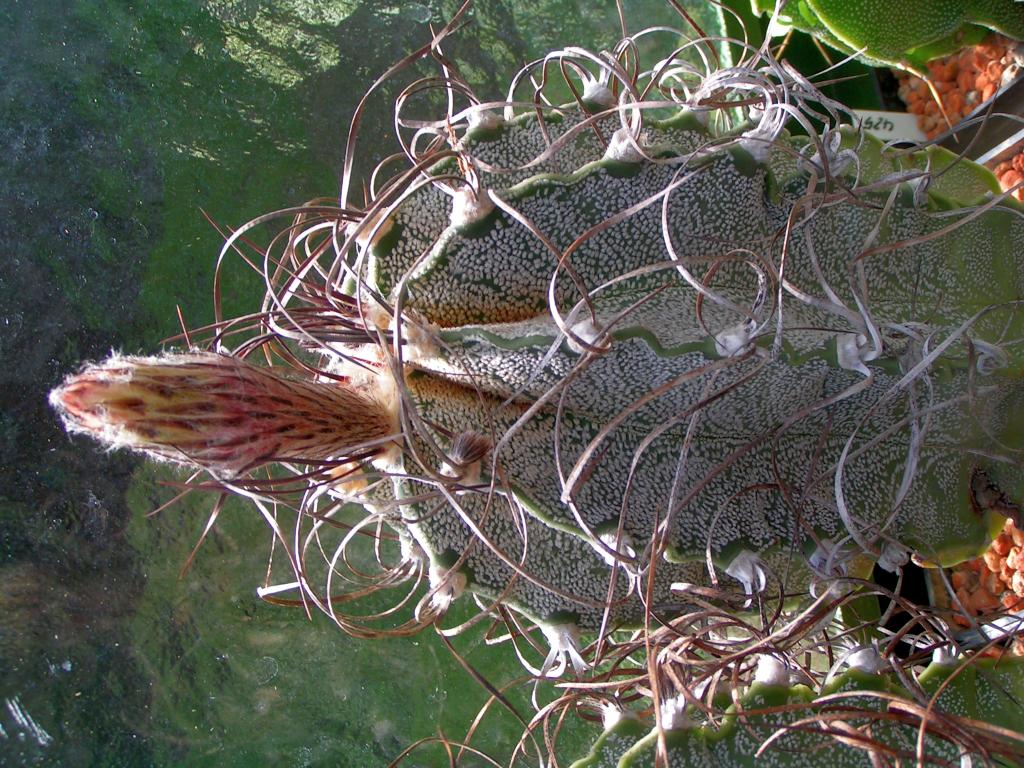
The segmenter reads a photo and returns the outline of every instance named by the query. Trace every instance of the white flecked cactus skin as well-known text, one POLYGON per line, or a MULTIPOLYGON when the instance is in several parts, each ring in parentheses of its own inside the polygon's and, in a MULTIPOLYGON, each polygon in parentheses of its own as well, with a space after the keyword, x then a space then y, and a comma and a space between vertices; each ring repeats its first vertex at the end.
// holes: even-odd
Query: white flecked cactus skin
MULTIPOLYGON (((347 538, 331 556, 327 592, 311 585, 305 563, 316 528, 351 501, 368 510, 361 527, 390 526, 402 543, 401 561, 379 584, 430 580, 416 614, 421 623, 441 622, 450 603, 467 592, 518 636, 538 625, 551 650, 543 662, 523 660, 536 675, 602 682, 578 695, 608 704, 639 693, 642 705, 616 718, 583 765, 873 765, 878 760, 960 760, 962 755, 1020 754, 1021 743, 997 728, 1022 688, 1020 665, 980 666, 970 640, 950 628, 955 610, 936 577, 933 605, 900 605, 911 616, 900 639, 916 649, 907 659, 885 631, 869 578, 873 564, 898 572, 911 560, 935 572, 982 552, 1022 496, 1024 215, 987 172, 944 152, 891 150, 857 131, 848 113, 763 51, 747 50, 736 67, 719 71, 693 64, 698 41, 658 62, 636 62, 629 41, 610 53, 556 51, 530 71, 568 74, 578 101, 556 108, 522 72, 505 102, 480 104, 449 67, 439 88, 452 96, 436 122, 398 120, 408 162, 358 210, 313 206, 296 211, 275 263, 255 339, 232 347, 218 334, 214 351, 242 358, 270 345, 310 385, 349 388, 376 409, 380 430, 311 469, 291 450, 286 467, 302 491, 295 536, 276 528, 309 599, 351 632, 365 633, 331 602, 347 538), (614 663, 634 673, 627 684, 603 671, 614 663)), ((182 455, 257 499, 265 488, 182 455)), ((73 428, 87 429, 67 401, 70 385, 53 396, 73 428)), ((1014 630, 973 627, 982 645, 1014 630)), ((179 445, 149 451, 172 459, 179 445)), ((225 254, 250 230, 233 234, 225 254)))

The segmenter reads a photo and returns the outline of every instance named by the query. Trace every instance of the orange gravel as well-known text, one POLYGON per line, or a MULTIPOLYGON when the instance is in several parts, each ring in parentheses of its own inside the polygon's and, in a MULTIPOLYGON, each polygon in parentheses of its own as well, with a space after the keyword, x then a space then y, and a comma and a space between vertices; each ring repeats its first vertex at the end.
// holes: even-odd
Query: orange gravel
MULTIPOLYGON (((1024 143, 1017 145, 1018 152, 1009 160, 999 163, 992 169, 999 180, 1001 186, 1005 191, 1024 181, 1024 143)), ((1014 197, 1024 202, 1024 186, 1014 191, 1014 197)))
MULTIPOLYGON (((1017 528, 1011 520, 1007 519, 1003 529, 982 556, 956 566, 952 571, 951 580, 957 599, 968 613, 979 616, 1002 610, 1017 611, 1024 609, 1024 532, 1017 528)), ((1016 638, 1012 647, 1015 655, 1024 655, 1024 638, 1016 638)))
MULTIPOLYGON (((932 91, 923 79, 897 72, 900 81, 899 96, 907 105, 908 112, 917 115, 919 127, 931 140, 964 118, 1024 70, 1024 44, 993 34, 980 45, 928 63, 929 79, 941 102, 941 110, 932 91)), ((956 596, 965 611, 974 616, 1024 609, 1024 533, 1008 519, 1003 529, 982 556, 960 564, 952 570, 951 579, 956 596)), ((1024 180, 1024 142, 1011 158, 992 167, 1003 189, 1010 189, 1024 180)), ((1024 656, 1024 638, 1017 638, 1012 645, 1012 653, 1024 656)), ((1024 201, 1024 187, 1013 194, 1024 201)))
MULTIPOLYGON (((941 102, 941 109, 924 79, 897 72, 900 81, 899 96, 906 103, 908 112, 917 115, 919 126, 930 140, 961 120, 981 104, 991 98, 999 88, 1009 83, 1024 70, 1024 43, 1014 41, 992 33, 979 45, 950 56, 931 61, 928 65, 928 76, 941 102)), ((1004 190, 1012 188, 1024 179, 1024 143, 1016 155, 992 168, 1004 190)), ((1024 201, 1024 187, 1015 191, 1015 197, 1024 201)))

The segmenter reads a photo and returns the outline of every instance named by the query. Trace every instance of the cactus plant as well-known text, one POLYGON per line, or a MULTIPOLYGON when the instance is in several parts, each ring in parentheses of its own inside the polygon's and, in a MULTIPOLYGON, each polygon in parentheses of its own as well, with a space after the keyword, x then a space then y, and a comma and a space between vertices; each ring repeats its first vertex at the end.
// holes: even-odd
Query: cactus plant
MULTIPOLYGON (((188 336, 193 348, 153 357, 116 357, 73 374, 50 398, 71 430, 208 473, 216 487, 253 499, 295 574, 262 590, 269 600, 294 591, 354 635, 442 624, 453 600, 475 598, 482 617, 504 621, 507 641, 535 677, 561 678, 570 693, 559 706, 602 705, 609 729, 581 765, 756 764, 761 748, 782 763, 864 765, 891 758, 940 761, 1024 755, 1000 704, 1023 694, 1017 661, 981 666, 979 652, 1016 631, 1007 617, 958 617, 941 569, 980 555, 1009 518, 1020 522, 1024 329, 1020 315, 1024 213, 986 171, 943 151, 897 152, 860 133, 848 112, 762 48, 746 47, 736 66, 718 69, 711 45, 698 38, 671 46, 660 61, 637 61, 639 32, 609 53, 559 50, 521 71, 502 102, 480 102, 439 51, 444 29, 433 42, 442 74, 403 93, 396 116, 402 150, 373 176, 364 205, 349 204, 356 129, 350 139, 340 207, 319 201, 258 219, 230 235, 221 255, 254 247, 253 230, 282 217, 289 222, 257 256, 269 287, 260 312, 188 336), (368 593, 424 581, 413 617, 385 631, 342 609, 368 593), (912 563, 934 571, 932 604, 917 604, 870 581, 874 566, 900 574, 912 563), (361 532, 377 538, 378 574, 349 558, 361 532), (556 107, 544 94, 556 76, 576 100, 556 107), (435 121, 421 118, 423 104, 442 109, 435 121), (415 120, 404 108, 419 97, 415 120)), ((530 727, 546 723, 553 710, 542 708, 530 727)), ((512 761, 536 748, 526 737, 512 761)))

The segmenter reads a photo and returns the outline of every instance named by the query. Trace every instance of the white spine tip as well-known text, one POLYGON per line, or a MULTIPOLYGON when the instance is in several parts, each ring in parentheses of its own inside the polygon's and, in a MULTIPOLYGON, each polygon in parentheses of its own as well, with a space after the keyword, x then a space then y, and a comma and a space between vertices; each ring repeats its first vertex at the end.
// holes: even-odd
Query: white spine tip
POLYGON ((300 582, 290 582, 282 584, 266 586, 266 587, 261 586, 256 589, 257 596, 260 598, 294 590, 301 588, 300 582))

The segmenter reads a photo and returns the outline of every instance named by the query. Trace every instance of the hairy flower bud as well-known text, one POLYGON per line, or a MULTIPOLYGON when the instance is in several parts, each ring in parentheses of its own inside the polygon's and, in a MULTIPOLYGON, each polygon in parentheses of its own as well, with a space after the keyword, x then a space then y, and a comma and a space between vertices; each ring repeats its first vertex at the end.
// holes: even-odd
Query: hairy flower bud
POLYGON ((369 457, 382 452, 396 428, 388 408, 370 392, 338 384, 298 380, 234 357, 210 353, 188 353, 146 357, 113 356, 102 363, 89 365, 51 392, 50 399, 70 431, 86 433, 114 448, 132 448, 159 459, 200 467, 222 475, 236 475, 272 461, 319 462, 369 457))

